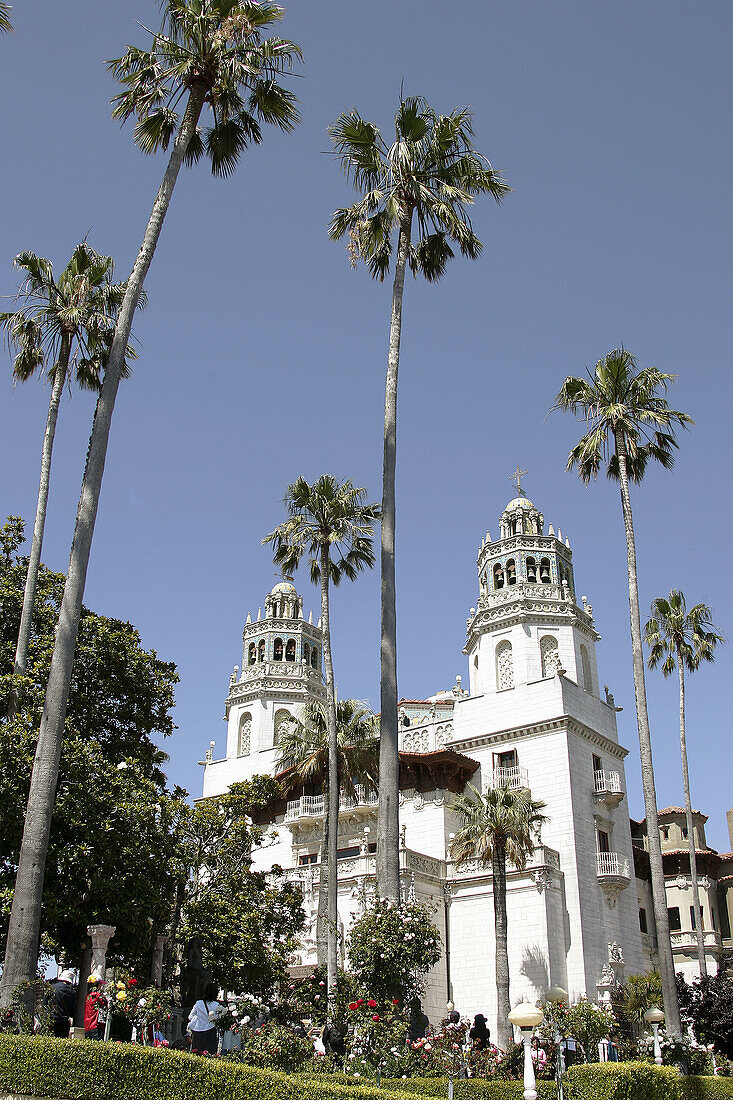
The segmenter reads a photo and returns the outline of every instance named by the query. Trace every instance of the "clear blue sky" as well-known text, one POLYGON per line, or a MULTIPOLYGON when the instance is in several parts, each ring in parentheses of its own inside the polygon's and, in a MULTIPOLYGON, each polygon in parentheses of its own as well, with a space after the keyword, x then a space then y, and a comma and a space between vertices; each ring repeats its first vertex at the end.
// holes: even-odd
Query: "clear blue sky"
MULTIPOLYGON (((406 94, 424 94, 439 111, 468 103, 474 109, 477 144, 515 188, 502 207, 481 201, 474 216, 485 250, 477 263, 456 259, 438 286, 407 282, 398 437, 399 692, 414 698, 449 686, 468 670, 461 652, 468 609, 476 600, 475 556, 483 531, 492 530, 512 491, 507 476, 518 462, 530 470, 525 491, 573 543, 577 584, 592 602, 600 632, 599 671, 622 707, 620 735, 627 748, 631 814, 642 815, 629 645, 624 542, 617 488, 603 482, 586 490, 563 467, 579 428, 566 416, 544 417, 562 381, 622 342, 643 362, 680 374, 671 399, 697 421, 684 436, 674 472, 652 471, 634 498, 643 607, 674 586, 713 606, 717 625, 732 634, 729 408, 731 171, 730 117, 733 8, 726 0, 692 2, 469 0, 453 7, 422 0, 292 3, 283 30, 305 49, 302 77, 293 81, 305 119, 293 136, 270 134, 228 181, 213 180, 202 165, 181 177, 147 284, 150 306, 136 324, 141 360, 119 394, 86 595, 88 607, 135 622, 147 644, 181 669, 169 774, 198 794, 200 759, 212 736, 223 750, 223 703, 232 666, 241 662, 241 627, 274 582, 271 558, 259 539, 280 521, 283 490, 298 474, 350 476, 378 499, 381 480, 381 428, 390 289, 349 268, 344 248, 327 240, 328 215, 351 196, 328 149, 326 126, 349 106, 388 128, 403 79, 406 94)), ((164 160, 144 158, 109 113, 115 86, 103 66, 158 18, 153 0, 110 4, 37 2, 15 6, 16 33, 0 40, 3 148, 0 294, 14 290, 13 255, 30 247, 62 265, 83 234, 126 275, 136 254, 164 160)), ((724 811, 732 805, 730 737, 731 649, 690 683, 688 723, 694 803, 709 814, 708 840, 727 851, 724 811)), ((6 352, 0 416, 1 510, 33 519, 47 391, 37 381, 12 390, 6 352)), ((335 661, 340 691, 378 704, 378 575, 338 591, 333 605, 335 661)), ((44 556, 52 568, 66 568, 92 410, 91 398, 77 395, 62 404, 44 556)), ((660 804, 680 803, 676 684, 657 673, 648 678, 660 804)), ((318 599, 304 575, 297 580, 308 610, 318 599)))

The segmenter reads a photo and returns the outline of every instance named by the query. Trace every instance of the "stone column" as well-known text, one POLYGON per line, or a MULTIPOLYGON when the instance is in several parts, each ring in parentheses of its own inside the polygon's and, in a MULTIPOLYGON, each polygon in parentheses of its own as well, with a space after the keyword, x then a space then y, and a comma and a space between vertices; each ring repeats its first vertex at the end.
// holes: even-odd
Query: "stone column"
POLYGON ((92 942, 92 965, 91 972, 103 981, 105 975, 106 952, 109 942, 116 932, 117 927, 101 924, 86 927, 92 942))
POLYGON ((151 976, 152 983, 160 989, 162 982, 163 959, 164 949, 169 939, 168 935, 158 934, 156 937, 152 955, 151 976))

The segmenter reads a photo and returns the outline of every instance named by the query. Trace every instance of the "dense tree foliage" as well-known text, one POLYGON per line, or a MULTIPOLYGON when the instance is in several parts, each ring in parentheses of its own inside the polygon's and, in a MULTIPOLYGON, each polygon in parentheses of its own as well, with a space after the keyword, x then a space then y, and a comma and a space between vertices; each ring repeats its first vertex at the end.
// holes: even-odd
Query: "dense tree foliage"
POLYGON ((681 977, 677 978, 678 995, 683 1023, 692 1025, 695 1036, 700 1043, 712 1044, 716 1053, 724 1056, 729 1059, 733 1059, 733 979, 727 972, 719 972, 714 976, 705 977, 688 986, 681 977))
MULTIPOLYGON (((167 758, 155 741, 171 734, 176 668, 142 647, 139 634, 131 624, 83 611, 69 702, 44 893, 42 931, 46 951, 66 950, 72 959, 78 959, 89 923, 104 922, 117 926, 110 953, 131 965, 140 964, 156 935, 169 921, 183 859, 176 826, 186 810, 181 789, 169 790, 162 767, 167 758)), ((0 932, 6 932, 35 746, 64 578, 41 566, 26 673, 20 682, 20 708, 0 725, 0 932)), ((14 653, 23 598, 27 560, 19 552, 24 536, 22 521, 11 517, 0 531, 0 713, 5 713, 11 690, 14 653)))

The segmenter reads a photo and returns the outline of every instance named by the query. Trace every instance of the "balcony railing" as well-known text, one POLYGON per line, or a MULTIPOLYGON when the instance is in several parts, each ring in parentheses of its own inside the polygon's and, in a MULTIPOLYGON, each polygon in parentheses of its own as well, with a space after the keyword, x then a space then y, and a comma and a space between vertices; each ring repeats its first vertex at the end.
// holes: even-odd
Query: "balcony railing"
MULTIPOLYGON (((693 930, 688 931, 672 931, 670 934, 671 943, 673 949, 691 949, 693 950, 697 948, 697 933, 693 930)), ((721 938, 720 933, 712 930, 703 931, 704 948, 719 949, 721 946, 721 938)))
POLYGON ((603 771, 594 772, 594 789, 596 794, 623 794, 619 772, 603 771))
MULTIPOLYGON (((321 818, 325 812, 325 806, 324 795, 305 795, 298 799, 287 802, 285 821, 290 822, 305 818, 321 818)), ((340 811, 352 809, 362 806, 371 806, 376 804, 378 800, 377 792, 367 788, 362 785, 356 785, 356 798, 341 793, 339 805, 340 811)))
POLYGON ((517 766, 511 767, 496 767, 493 772, 488 778, 487 782, 487 786, 494 789, 502 787, 506 787, 513 790, 522 789, 529 789, 528 774, 526 768, 517 766))
POLYGON ((629 861, 627 857, 615 852, 597 852, 597 876, 600 881, 615 880, 625 880, 627 884, 630 880, 629 861))

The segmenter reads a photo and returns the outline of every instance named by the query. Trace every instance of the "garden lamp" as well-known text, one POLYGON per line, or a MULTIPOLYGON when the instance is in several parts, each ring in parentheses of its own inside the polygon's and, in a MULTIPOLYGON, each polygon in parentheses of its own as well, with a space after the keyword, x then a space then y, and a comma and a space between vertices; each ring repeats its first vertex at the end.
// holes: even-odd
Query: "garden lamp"
POLYGON ((523 1001, 511 1011, 508 1016, 510 1023, 520 1029, 522 1042, 524 1050, 524 1087, 523 1096, 524 1100, 537 1100, 537 1096, 534 1067, 531 1050, 532 1031, 543 1022, 544 1016, 543 1011, 535 1005, 523 1001))
POLYGON ((664 1013, 659 1007, 653 1006, 644 1013, 644 1019, 652 1025, 654 1036, 654 1060, 656 1065, 662 1066, 662 1057, 659 1039, 659 1027, 665 1018, 664 1013))

